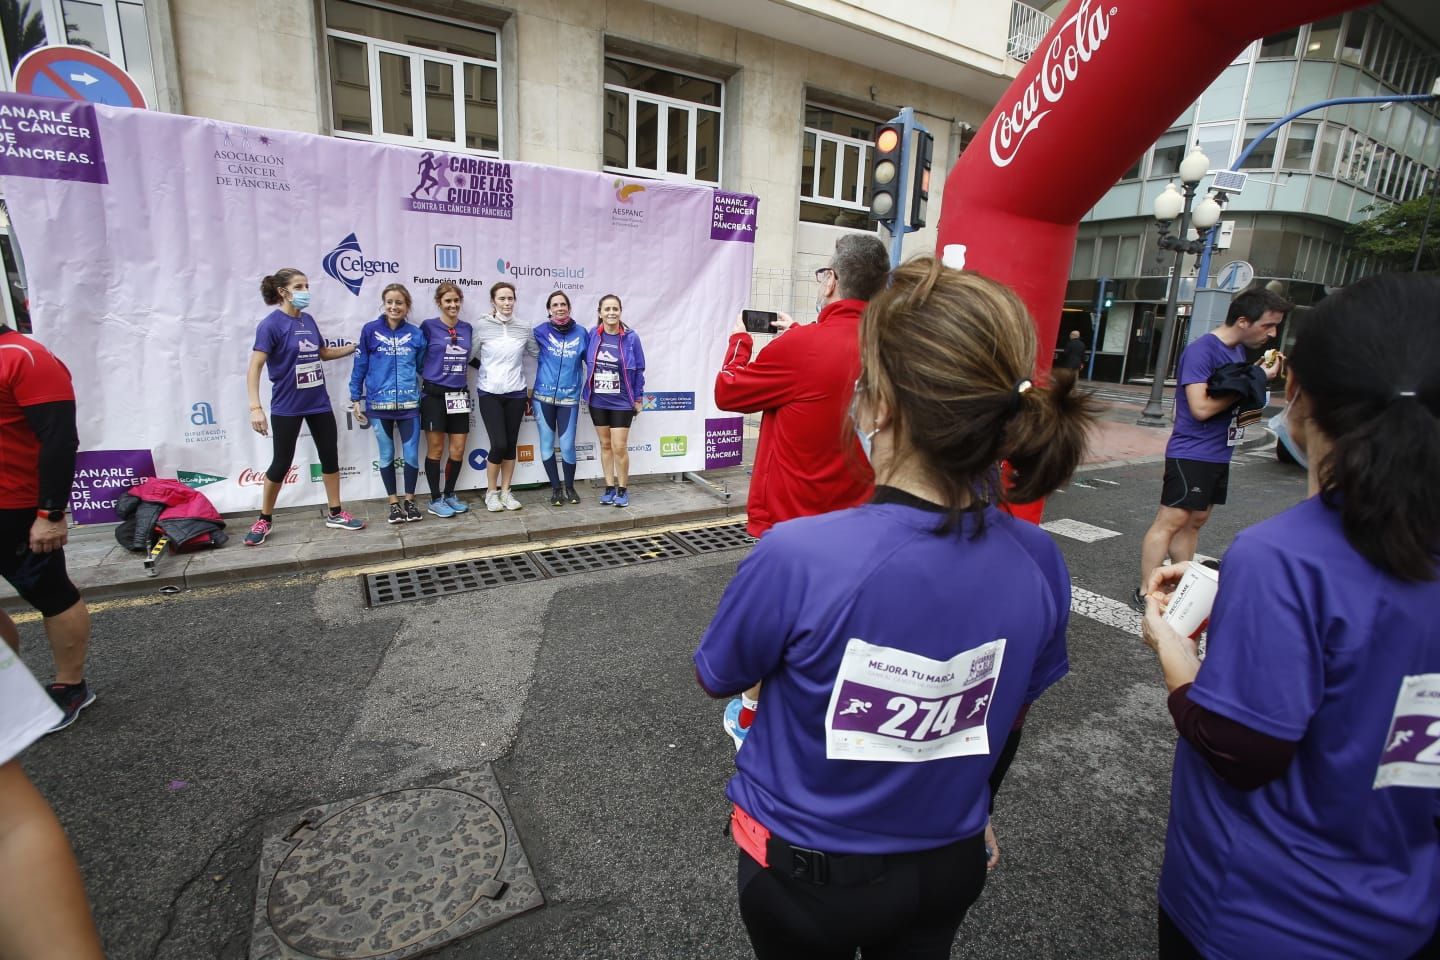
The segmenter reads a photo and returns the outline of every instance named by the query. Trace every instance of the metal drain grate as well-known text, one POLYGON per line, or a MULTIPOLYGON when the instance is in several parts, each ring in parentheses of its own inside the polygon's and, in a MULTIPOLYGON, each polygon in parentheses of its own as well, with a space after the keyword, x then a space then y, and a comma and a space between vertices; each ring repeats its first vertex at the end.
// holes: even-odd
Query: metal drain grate
POLYGON ((658 534, 534 551, 532 555, 541 567, 551 576, 560 576, 630 565, 664 559, 681 558, 692 554, 668 535, 658 534))
POLYGON ((546 575, 528 553, 516 554, 366 575, 364 579, 367 604, 372 607, 504 585, 545 579, 546 575))
POLYGON ((748 535, 743 522, 673 532, 668 535, 696 554, 705 554, 725 550, 751 546, 755 543, 756 539, 748 535))

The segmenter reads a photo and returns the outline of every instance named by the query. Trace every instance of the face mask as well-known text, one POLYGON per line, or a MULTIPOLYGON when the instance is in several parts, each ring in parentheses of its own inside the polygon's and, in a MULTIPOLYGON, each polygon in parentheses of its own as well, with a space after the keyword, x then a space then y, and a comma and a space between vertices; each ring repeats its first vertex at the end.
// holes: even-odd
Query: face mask
POLYGON ((296 309, 303 310, 309 306, 311 302, 311 296, 309 290, 298 290, 291 293, 291 303, 296 309))
POLYGON ((1308 458, 1307 453, 1302 446, 1295 441, 1294 434, 1290 429, 1289 416, 1291 407, 1287 409, 1281 416, 1281 423, 1286 430, 1282 440, 1287 441, 1286 446, 1301 467, 1308 469, 1308 458))
POLYGON ((860 388, 859 382, 857 380, 849 412, 855 434, 867 462, 872 463, 872 452, 873 438, 879 431, 878 427, 868 432, 864 432, 859 426, 857 413, 858 399, 860 388))

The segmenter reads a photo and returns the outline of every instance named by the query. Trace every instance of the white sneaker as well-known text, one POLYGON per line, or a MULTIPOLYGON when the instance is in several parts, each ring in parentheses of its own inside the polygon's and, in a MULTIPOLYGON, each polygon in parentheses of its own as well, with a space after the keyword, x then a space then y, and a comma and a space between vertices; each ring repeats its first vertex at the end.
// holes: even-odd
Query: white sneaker
POLYGON ((523 505, 518 499, 514 497, 510 491, 506 490, 501 492, 499 500, 504 509, 510 511, 522 509, 523 505))
POLYGON ((485 500, 486 509, 490 512, 502 512, 505 508, 502 502, 500 492, 491 491, 486 493, 485 500))

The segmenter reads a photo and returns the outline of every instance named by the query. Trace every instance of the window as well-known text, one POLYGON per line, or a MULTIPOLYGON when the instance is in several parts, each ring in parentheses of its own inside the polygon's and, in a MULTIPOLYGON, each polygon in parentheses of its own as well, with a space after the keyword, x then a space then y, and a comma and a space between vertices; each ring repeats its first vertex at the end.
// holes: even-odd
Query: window
POLYGON ((498 37, 494 31, 471 24, 419 16, 351 0, 326 0, 325 12, 331 86, 332 130, 336 135, 392 143, 474 152, 497 157, 500 153, 498 37))
POLYGON ((877 121, 809 103, 806 108, 800 179, 800 219, 805 222, 820 223, 859 229, 875 229, 877 225, 868 218, 870 169, 873 161, 872 142, 877 121))
POLYGON ((1354 64, 1359 64, 1362 58, 1365 36, 1370 17, 1367 12, 1357 11, 1349 14, 1340 46, 1339 55, 1342 60, 1354 64))
POLYGON ((1149 176, 1168 178, 1176 176, 1186 152, 1188 130, 1182 129, 1165 132, 1157 141, 1153 151, 1149 176))
POLYGON ((1304 54, 1305 59, 1326 60, 1335 59, 1337 43, 1341 32, 1342 16, 1337 16, 1311 24, 1304 54))
POLYGON ((1199 147, 1208 158, 1210 169, 1227 169, 1230 165, 1233 154, 1233 145, 1236 124, 1232 122, 1203 125, 1198 128, 1196 137, 1199 147))
POLYGON ((722 81, 679 72, 636 61, 607 57, 605 61, 604 130, 604 163, 607 170, 661 179, 672 179, 719 185, 723 88, 722 81))
MULTIPOLYGON (((1259 169, 1266 170, 1274 168, 1278 136, 1277 130, 1257 144, 1239 167, 1246 170, 1259 169)), ((1248 122, 1244 128, 1244 140, 1243 149, 1270 126, 1270 121, 1248 122)), ((1227 165, 1216 161, 1212 154, 1212 164, 1223 167, 1227 165)))
POLYGON ((10 90, 14 70, 25 54, 43 45, 66 44, 86 47, 112 59, 131 74, 152 107, 157 106, 154 70, 143 0, 4 0, 0 5, 0 17, 4 26, 3 34, 5 63, 0 87, 10 90))
POLYGON ((1260 58, 1295 57, 1300 31, 1299 27, 1287 31, 1266 37, 1261 40, 1259 54, 1260 58))
POLYGON ((1328 122, 1323 128, 1321 136, 1315 172, 1333 176, 1342 128, 1328 122))
POLYGON ((1281 169, 1293 171, 1310 171, 1315 154, 1316 142, 1320 124, 1314 122, 1291 122, 1288 127, 1281 169))

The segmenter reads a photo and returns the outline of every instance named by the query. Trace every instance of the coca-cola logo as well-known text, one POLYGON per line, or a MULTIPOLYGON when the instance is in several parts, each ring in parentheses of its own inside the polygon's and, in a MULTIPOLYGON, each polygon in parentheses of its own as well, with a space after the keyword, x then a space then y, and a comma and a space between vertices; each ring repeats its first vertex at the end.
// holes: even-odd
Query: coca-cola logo
POLYGON ((992 161, 998 167, 1008 166, 1015 158, 1024 142, 1051 111, 1049 106, 1060 102, 1070 82, 1076 80, 1082 63, 1088 63, 1109 34, 1110 17, 1117 13, 1117 7, 1090 9, 1090 0, 1084 0, 1075 14, 1061 25, 1047 46, 1038 72, 1009 109, 1001 113, 991 128, 989 145, 992 161))
MULTIPOLYGON (((238 486, 242 487, 253 486, 263 486, 266 479, 265 471, 246 468, 241 471, 236 480, 238 486)), ((298 469, 292 465, 287 472, 283 484, 295 484, 298 480, 298 469)))

